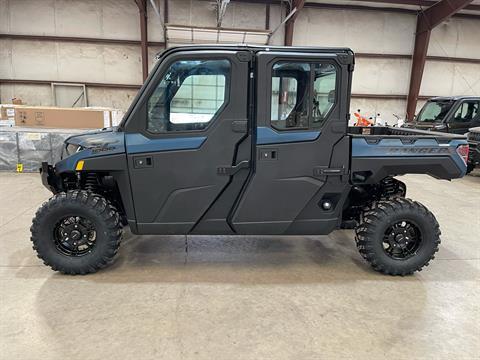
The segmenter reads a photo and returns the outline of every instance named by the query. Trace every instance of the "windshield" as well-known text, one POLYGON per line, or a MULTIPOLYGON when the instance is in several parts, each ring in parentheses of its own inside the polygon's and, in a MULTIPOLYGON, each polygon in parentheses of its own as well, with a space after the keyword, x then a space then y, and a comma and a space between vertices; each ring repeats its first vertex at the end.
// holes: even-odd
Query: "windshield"
POLYGON ((417 122, 439 122, 444 119, 444 118, 453 105, 454 101, 450 100, 435 100, 431 101, 428 101, 424 106, 420 112, 417 118, 417 122))

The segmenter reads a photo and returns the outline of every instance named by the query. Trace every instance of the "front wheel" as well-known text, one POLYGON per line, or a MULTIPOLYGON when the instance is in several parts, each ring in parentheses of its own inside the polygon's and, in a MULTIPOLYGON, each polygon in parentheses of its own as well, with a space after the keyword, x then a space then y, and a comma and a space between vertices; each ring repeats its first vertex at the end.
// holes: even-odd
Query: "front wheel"
POLYGON ((104 198, 96 194, 81 190, 55 194, 51 199, 42 205, 35 215, 31 228, 31 240, 39 258, 54 270, 67 274, 83 274, 92 273, 106 266, 112 262, 118 250, 122 233, 120 222, 120 217, 116 209, 104 198))
POLYGON ((438 223, 434 216, 426 207, 419 203, 406 198, 394 198, 375 203, 363 214, 361 223, 356 229, 356 243, 360 253, 367 262, 377 271, 391 275, 409 275, 420 270, 432 260, 440 244, 440 232, 438 223))

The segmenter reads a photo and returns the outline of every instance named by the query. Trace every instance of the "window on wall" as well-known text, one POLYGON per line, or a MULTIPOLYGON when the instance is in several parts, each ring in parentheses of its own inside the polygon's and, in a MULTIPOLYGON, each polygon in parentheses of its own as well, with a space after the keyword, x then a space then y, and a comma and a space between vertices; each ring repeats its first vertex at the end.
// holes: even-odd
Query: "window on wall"
POLYGON ((336 94, 337 70, 333 64, 327 63, 282 62, 274 64, 272 71, 271 116, 271 126, 280 130, 290 130, 299 129, 318 128, 322 127, 330 112, 335 104, 336 94))
POLYGON ((149 99, 147 105, 147 130, 154 133, 159 133, 175 131, 189 131, 205 129, 227 101, 227 92, 230 81, 230 62, 226 60, 182 60, 172 64, 149 99))

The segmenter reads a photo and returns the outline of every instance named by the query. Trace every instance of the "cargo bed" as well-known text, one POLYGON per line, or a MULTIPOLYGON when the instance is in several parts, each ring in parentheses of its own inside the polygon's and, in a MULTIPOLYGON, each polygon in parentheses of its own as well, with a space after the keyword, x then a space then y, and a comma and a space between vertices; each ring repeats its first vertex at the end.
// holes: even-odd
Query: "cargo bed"
POLYGON ((465 137, 461 135, 395 127, 349 127, 348 132, 351 138, 351 167, 352 181, 358 183, 375 183, 389 175, 401 175, 409 173, 427 174, 436 178, 448 180, 464 176, 466 171, 465 162, 465 137))

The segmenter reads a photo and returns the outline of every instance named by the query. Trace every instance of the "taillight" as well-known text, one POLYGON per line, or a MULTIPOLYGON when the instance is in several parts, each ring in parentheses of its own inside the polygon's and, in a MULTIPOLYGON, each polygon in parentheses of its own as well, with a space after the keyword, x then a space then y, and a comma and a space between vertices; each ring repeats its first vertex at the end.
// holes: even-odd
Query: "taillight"
POLYGON ((469 145, 467 144, 462 144, 464 145, 459 145, 456 149, 456 151, 461 158, 462 158, 466 165, 468 161, 469 151, 469 145))

